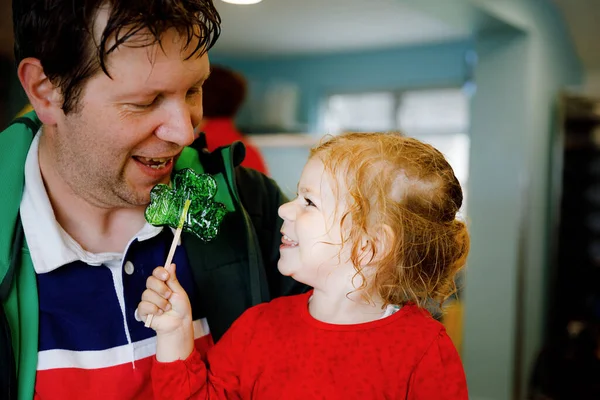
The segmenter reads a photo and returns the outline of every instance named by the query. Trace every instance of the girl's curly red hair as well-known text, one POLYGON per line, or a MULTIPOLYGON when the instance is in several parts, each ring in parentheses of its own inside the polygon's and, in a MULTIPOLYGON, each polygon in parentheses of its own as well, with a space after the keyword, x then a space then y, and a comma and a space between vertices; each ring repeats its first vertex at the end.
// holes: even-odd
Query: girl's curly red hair
POLYGON ((325 170, 341 184, 337 188, 338 195, 346 191, 348 207, 341 220, 342 227, 347 226, 342 242, 351 246, 351 260, 363 283, 358 289, 365 289, 364 293, 377 295, 387 304, 404 304, 411 301, 423 307, 433 300, 439 304, 456 292, 455 275, 465 265, 470 245, 469 235, 465 223, 455 217, 463 202, 462 189, 450 165, 442 154, 432 146, 396 133, 347 133, 330 139, 311 150, 311 157, 317 157, 325 164, 325 170), (375 267, 368 273, 364 266, 375 267))

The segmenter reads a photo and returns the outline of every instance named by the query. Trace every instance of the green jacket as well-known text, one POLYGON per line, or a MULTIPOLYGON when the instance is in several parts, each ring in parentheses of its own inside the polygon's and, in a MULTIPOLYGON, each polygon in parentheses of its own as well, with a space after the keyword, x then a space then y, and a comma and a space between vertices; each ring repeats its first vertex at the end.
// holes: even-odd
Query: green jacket
MULTIPOLYGON (((185 149, 176 165, 176 169, 192 168, 198 172, 211 174, 218 182, 218 192, 214 200, 224 203, 230 212, 222 223, 219 235, 212 242, 204 243, 193 235, 184 233, 182 239, 191 267, 198 294, 198 303, 191 306, 201 309, 207 318, 213 338, 216 342, 236 318, 249 307, 282 295, 302 293, 307 287, 279 274, 276 266, 279 255, 281 221, 277 215, 278 206, 285 200, 275 182, 256 171, 238 167, 245 155, 244 145, 238 142, 210 153, 205 150, 205 143, 202 137, 190 147, 185 149)), ((0 200, 0 299, 2 303, 0 310, 0 398, 5 399, 33 399, 37 364, 39 311, 36 276, 20 223, 19 210, 24 184, 24 167, 31 140, 42 125, 33 111, 14 121, 6 130, 0 133, 0 200)))

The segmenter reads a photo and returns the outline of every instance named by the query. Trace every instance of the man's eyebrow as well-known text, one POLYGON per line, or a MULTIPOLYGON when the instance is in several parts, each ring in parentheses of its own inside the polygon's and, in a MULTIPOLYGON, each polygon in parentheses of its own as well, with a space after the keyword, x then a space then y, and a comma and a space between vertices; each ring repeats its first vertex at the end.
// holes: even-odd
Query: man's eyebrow
POLYGON ((209 77, 211 73, 210 72, 210 71, 206 74, 196 82, 193 86, 194 87, 201 86, 209 77))
MULTIPOLYGON (((139 90, 131 93, 124 93, 120 95, 119 94, 120 98, 126 98, 144 96, 154 96, 158 95, 164 92, 160 89, 153 89, 147 88, 146 90, 140 91, 139 90)), ((197 88, 203 85, 210 75, 210 71, 201 78, 195 83, 190 87, 197 88)))

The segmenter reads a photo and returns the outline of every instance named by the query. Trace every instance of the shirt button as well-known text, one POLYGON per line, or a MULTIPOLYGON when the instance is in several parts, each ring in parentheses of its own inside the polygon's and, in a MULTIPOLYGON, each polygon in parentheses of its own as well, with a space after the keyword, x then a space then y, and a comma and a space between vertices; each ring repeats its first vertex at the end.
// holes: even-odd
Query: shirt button
POLYGON ((131 261, 127 261, 124 266, 124 270, 126 274, 131 275, 133 274, 134 270, 134 266, 132 262, 131 261))

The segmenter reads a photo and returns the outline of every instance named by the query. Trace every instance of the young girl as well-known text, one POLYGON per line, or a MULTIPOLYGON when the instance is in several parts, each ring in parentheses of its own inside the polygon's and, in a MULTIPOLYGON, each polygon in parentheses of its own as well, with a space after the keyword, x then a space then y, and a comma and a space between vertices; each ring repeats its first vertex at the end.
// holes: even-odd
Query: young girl
POLYGON ((148 314, 155 314, 151 327, 157 331, 157 350, 152 375, 155 398, 175 399, 196 398, 227 399, 468 399, 466 381, 459 356, 444 329, 423 307, 433 302, 440 303, 455 291, 454 276, 465 263, 469 247, 469 237, 464 223, 455 218, 463 200, 462 191, 451 167, 439 151, 414 139, 395 134, 352 133, 335 137, 313 149, 300 179, 297 198, 281 206, 278 212, 283 219, 281 253, 278 265, 280 272, 314 288, 310 293, 277 299, 248 309, 204 358, 194 349, 190 304, 185 293, 177 281, 174 263, 167 269, 157 268, 138 307, 138 314, 143 321, 148 314))

